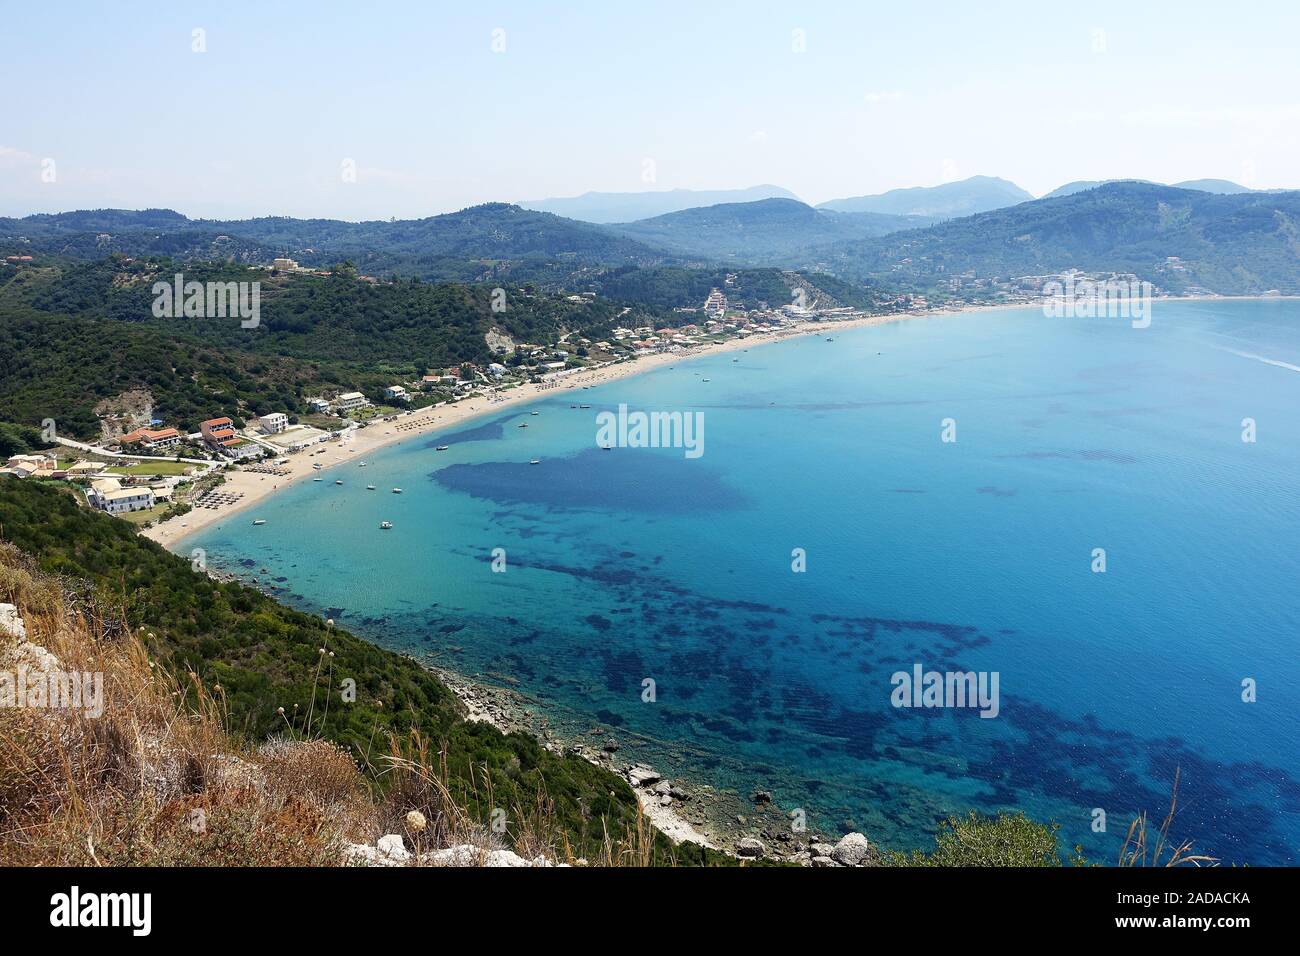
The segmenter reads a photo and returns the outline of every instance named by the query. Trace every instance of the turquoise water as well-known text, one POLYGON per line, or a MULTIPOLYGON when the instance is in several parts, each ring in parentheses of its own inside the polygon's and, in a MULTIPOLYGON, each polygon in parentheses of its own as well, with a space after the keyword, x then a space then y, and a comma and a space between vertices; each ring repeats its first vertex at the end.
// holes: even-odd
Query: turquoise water
POLYGON ((760 787, 831 832, 852 825, 890 847, 929 846, 936 821, 957 810, 1014 808, 1061 823, 1063 840, 1111 862, 1135 811, 1164 815, 1175 768, 1182 768, 1176 833, 1231 862, 1295 863, 1300 842, 1300 600, 1297 549, 1300 533, 1300 302, 1156 302, 1148 330, 1114 319, 1049 319, 1032 310, 919 319, 708 356, 596 388, 552 397, 378 452, 365 470, 342 465, 184 543, 207 549, 210 565, 281 579, 289 603, 325 614, 384 645, 434 656, 451 669, 514 683, 574 731, 603 725, 662 770, 749 792, 760 787), (596 413, 618 406, 704 413, 704 455, 689 461, 680 449, 596 448, 596 413), (1001 711, 990 720, 969 709, 892 708, 890 675, 919 663, 926 669, 998 672, 1001 711), (1107 572, 1092 573, 1093 548, 1106 549, 1107 572), (957 442, 940 441, 944 418, 955 419, 957 442), (1241 441, 1245 417, 1257 421, 1257 442, 1241 441), (1107 812, 1107 832, 1092 832, 1093 808, 1107 812), (806 572, 791 571, 794 548, 806 549, 806 572), (491 571, 494 548, 505 549, 506 573, 491 571), (1256 681, 1257 701, 1242 701, 1242 680, 1256 681), (644 679, 655 680, 656 700, 643 702, 644 679))

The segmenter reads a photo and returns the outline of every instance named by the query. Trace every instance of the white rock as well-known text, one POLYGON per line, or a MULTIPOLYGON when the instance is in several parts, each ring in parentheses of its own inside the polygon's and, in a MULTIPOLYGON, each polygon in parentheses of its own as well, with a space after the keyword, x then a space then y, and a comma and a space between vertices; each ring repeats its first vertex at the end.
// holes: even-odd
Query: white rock
POLYGON ((542 856, 530 861, 509 850, 488 850, 469 844, 465 844, 426 853, 421 858, 421 862, 431 866, 452 867, 549 867, 557 865, 542 856))
POLYGON ((434 851, 423 856, 421 861, 433 866, 456 867, 478 866, 481 862, 483 855, 479 848, 466 844, 434 851))
POLYGON ((386 858, 382 858, 376 849, 365 844, 347 844, 343 852, 344 864, 352 866, 383 866, 390 865, 386 858))
POLYGON ((8 634, 21 640, 26 640, 25 623, 19 615, 15 605, 6 603, 0 603, 0 632, 8 634))
POLYGON ((836 845, 831 854, 832 859, 846 866, 855 866, 859 864, 871 854, 872 850, 870 843, 864 835, 855 831, 844 836, 836 845))
POLYGON ((508 850, 495 850, 488 853, 482 864, 487 867, 530 867, 533 863, 508 850))
POLYGON ((737 845, 737 854, 742 857, 757 858, 764 856, 766 848, 762 841, 755 838, 744 838, 737 845))
POLYGON ((377 848, 380 854, 397 863, 406 863, 410 858, 410 853, 406 850, 402 836, 397 834, 389 834, 380 838, 377 843, 377 848))
POLYGON ((646 786, 657 782, 661 779, 658 773, 649 768, 640 766, 635 766, 628 770, 628 779, 634 787, 646 786))

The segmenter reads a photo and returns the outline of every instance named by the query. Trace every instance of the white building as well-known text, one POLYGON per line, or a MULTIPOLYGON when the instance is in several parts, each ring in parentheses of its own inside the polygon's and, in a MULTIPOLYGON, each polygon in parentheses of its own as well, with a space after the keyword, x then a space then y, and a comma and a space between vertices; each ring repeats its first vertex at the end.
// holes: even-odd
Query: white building
POLYGON ((723 316, 727 309, 727 299, 725 295, 721 290, 714 288, 706 300, 703 309, 706 313, 718 317, 723 316))
POLYGON ((289 258, 277 258, 273 260, 273 268, 278 271, 285 272, 290 272, 297 271, 299 266, 296 261, 289 258))
POLYGON ((288 416, 284 413, 273 413, 262 416, 258 419, 258 424, 261 430, 266 434, 277 434, 283 432, 288 428, 289 424, 288 416))
POLYGON ((395 385, 385 388, 385 398, 391 400, 406 402, 411 399, 406 389, 400 385, 395 385))
POLYGON ((309 398, 307 402, 310 408, 314 411, 320 413, 327 413, 330 408, 330 404, 325 398, 309 398))
POLYGON ((21 478, 25 478, 43 471, 51 472, 57 468, 57 460, 53 456, 37 455, 20 455, 10 457, 5 465, 4 470, 21 478))
POLYGON ((87 493, 87 500, 92 506, 111 514, 119 514, 152 508, 155 503, 154 490, 146 486, 122 488, 119 480, 114 478, 106 478, 94 481, 87 493))
POLYGON ((361 392, 350 392, 339 395, 335 403, 337 410, 345 412, 366 406, 370 403, 361 392))

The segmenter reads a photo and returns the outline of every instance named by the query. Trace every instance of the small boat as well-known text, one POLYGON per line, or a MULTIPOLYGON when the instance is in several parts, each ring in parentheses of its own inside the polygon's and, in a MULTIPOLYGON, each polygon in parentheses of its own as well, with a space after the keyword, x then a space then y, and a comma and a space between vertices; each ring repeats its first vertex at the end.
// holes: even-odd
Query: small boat
POLYGON ((367 467, 367 462, 363 461, 359 462, 359 467, 367 467))
POLYGON ((368 485, 367 484, 366 489, 371 491, 376 490, 376 486, 372 485, 368 485))
POLYGON ((520 423, 517 427, 521 428, 525 428, 528 427, 528 423, 520 423))
POLYGON ((341 485, 344 483, 340 480, 336 480, 335 484, 337 485, 341 485))
POLYGON ((707 383, 711 381, 712 380, 708 378, 704 378, 703 377, 702 382, 707 383))
POLYGON ((258 526, 263 525, 266 523, 265 519, 257 519, 252 522, 254 526, 258 526))
POLYGON ((322 482, 323 480, 324 479, 318 477, 313 479, 314 482, 322 482))
POLYGON ((531 465, 535 465, 540 464, 540 459, 533 459, 528 463, 531 465))
POLYGON ((392 493, 396 494, 400 494, 402 493, 402 489, 400 488, 392 488, 392 493))
POLYGON ((382 521, 379 526, 381 530, 391 529, 393 526, 390 521, 382 521))
POLYGON ((436 451, 445 451, 449 449, 449 446, 444 444, 436 447, 436 451))
POLYGON ((579 407, 576 405, 570 405, 571 409, 576 409, 579 407))
POLYGON ((582 404, 584 405, 580 405, 581 409, 590 409, 591 406, 588 404, 582 404))
POLYGON ((531 414, 532 416, 536 416, 540 414, 538 411, 532 411, 531 414))

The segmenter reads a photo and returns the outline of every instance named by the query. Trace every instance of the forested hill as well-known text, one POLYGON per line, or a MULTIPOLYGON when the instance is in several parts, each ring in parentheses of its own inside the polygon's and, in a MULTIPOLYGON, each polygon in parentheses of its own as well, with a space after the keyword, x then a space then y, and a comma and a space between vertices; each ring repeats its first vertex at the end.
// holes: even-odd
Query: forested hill
POLYGON ((1249 294, 1275 290, 1300 293, 1300 192, 1220 194, 1128 181, 1112 183, 1058 198, 1038 200, 951 221, 925 229, 825 247, 821 255, 827 266, 844 278, 924 285, 938 278, 969 273, 981 276, 1028 276, 1073 269, 1132 272, 1175 294, 1199 287, 1223 294, 1249 294))
POLYGON ((675 253, 728 262, 755 263, 785 263, 827 243, 878 236, 931 224, 935 220, 922 216, 891 215, 869 212, 840 212, 815 208, 793 199, 773 198, 760 201, 723 204, 674 212, 644 220, 608 226, 611 231, 675 253))
POLYGON ((192 220, 170 210, 92 210, 0 220, 0 249, 34 251, 81 258, 99 258, 114 252, 132 256, 168 256, 185 260, 220 260, 266 264, 276 257, 289 257, 306 266, 325 267, 346 258, 363 273, 386 276, 392 273, 435 280, 488 281, 500 278, 561 283, 587 266, 655 265, 678 259, 595 225, 494 202, 420 220, 351 222, 334 220, 273 217, 234 221, 192 220))
POLYGON ((153 394, 155 415, 180 428, 193 429, 200 420, 223 414, 239 419, 272 411, 305 412, 305 399, 324 390, 361 390, 371 394, 430 369, 496 360, 485 339, 489 330, 500 330, 517 342, 550 344, 568 330, 607 330, 625 307, 603 299, 577 301, 525 288, 505 287, 505 311, 492 311, 492 288, 405 280, 388 283, 363 282, 345 270, 331 276, 277 275, 236 265, 188 263, 113 257, 92 262, 38 261, 21 269, 0 288, 0 352, 5 358, 0 383, 0 421, 32 426, 53 417, 65 434, 87 438, 98 434, 94 405, 129 389, 146 388, 153 394), (160 319, 152 317, 153 282, 168 281, 183 267, 186 280, 261 282, 261 321, 256 329, 243 329, 237 319, 160 319))
POLYGON ((0 272, 0 422, 31 427, 53 417, 65 435, 88 438, 98 435, 95 405, 132 389, 149 389, 157 416, 186 431, 219 414, 241 419, 274 411, 306 412, 305 399, 323 392, 359 390, 378 398, 385 387, 433 369, 508 360, 491 352, 486 338, 493 329, 516 342, 550 346, 568 331, 600 340, 615 326, 685 324, 694 316, 674 309, 700 306, 713 288, 724 288, 735 305, 787 305, 796 286, 812 292, 810 302, 871 306, 870 292, 825 276, 798 275, 773 269, 743 270, 627 267, 593 272, 587 287, 600 293, 593 297, 546 292, 531 286, 360 280, 346 265, 329 275, 275 274, 239 265, 111 256, 87 262, 38 255, 6 278, 0 272), (258 281, 261 285, 261 321, 256 329, 244 329, 236 319, 156 319, 152 313, 154 282, 171 282, 179 270, 187 281, 258 281), (493 311, 494 287, 503 289, 505 309, 493 311))

